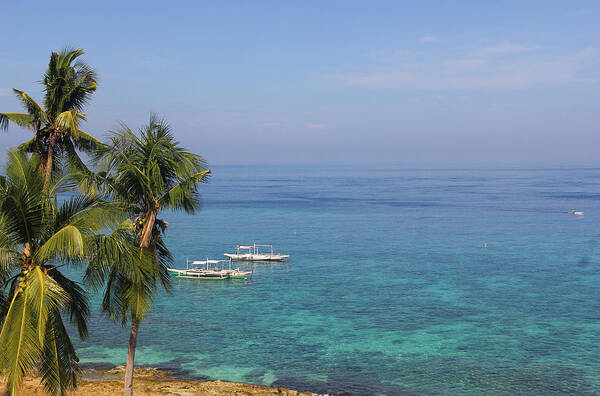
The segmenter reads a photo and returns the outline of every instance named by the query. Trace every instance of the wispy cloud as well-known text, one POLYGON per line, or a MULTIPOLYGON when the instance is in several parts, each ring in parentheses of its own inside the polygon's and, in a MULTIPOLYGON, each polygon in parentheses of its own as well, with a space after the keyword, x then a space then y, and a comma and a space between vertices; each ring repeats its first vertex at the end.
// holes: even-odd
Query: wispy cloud
POLYGON ((306 129, 320 130, 327 129, 327 125, 322 123, 308 123, 304 125, 306 129))
POLYGON ((392 53, 392 57, 399 58, 413 57, 414 56, 418 54, 416 51, 408 50, 397 50, 392 53))
POLYGON ((264 122, 257 125, 260 127, 271 128, 275 128, 283 126, 283 124, 278 122, 264 122))
POLYGON ((223 122, 219 121, 211 122, 208 121, 204 122, 200 122, 192 121, 187 124, 188 127, 193 128, 227 128, 235 126, 232 122, 223 122))
POLYGON ((535 48, 505 42, 497 45, 480 48, 474 51, 464 51, 462 55, 440 60, 403 63, 394 70, 383 72, 371 72, 336 75, 337 79, 351 85, 393 87, 409 87, 423 89, 446 89, 489 90, 526 88, 537 85, 545 85, 564 84, 581 80, 578 74, 587 65, 600 60, 597 48, 590 47, 562 56, 542 56, 534 52, 535 48))
POLYGON ((419 42, 424 43, 431 43, 438 42, 441 40, 437 37, 433 36, 423 36, 419 38, 419 42))
POLYGON ((7 88, 0 88, 0 96, 9 96, 11 93, 13 91, 7 88))
POLYGON ((509 42, 503 42, 503 43, 496 45, 480 48, 474 51, 474 55, 483 57, 496 56, 509 54, 528 52, 533 50, 537 47, 532 47, 514 44, 509 42))
POLYGON ((178 63, 176 59, 165 57, 153 57, 139 56, 135 58, 135 62, 147 68, 155 69, 160 70, 165 70, 169 69, 173 67, 178 63))

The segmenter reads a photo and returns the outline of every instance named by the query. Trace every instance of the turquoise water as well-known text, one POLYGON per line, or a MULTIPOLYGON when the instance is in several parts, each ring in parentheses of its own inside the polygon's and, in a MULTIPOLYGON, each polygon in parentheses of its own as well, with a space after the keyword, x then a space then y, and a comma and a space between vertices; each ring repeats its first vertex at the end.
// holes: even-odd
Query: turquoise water
MULTIPOLYGON (((383 394, 600 394, 600 179, 599 169, 505 170, 405 170, 388 168, 216 166, 211 184, 203 187, 204 208, 198 215, 164 214, 170 223, 167 240, 179 267, 185 266, 185 258, 217 258, 239 244, 274 243, 276 250, 291 254, 290 263, 241 265, 254 271, 249 281, 222 281, 174 280, 172 295, 159 295, 140 332, 136 363, 174 370, 182 376, 278 385, 320 393, 383 394), (583 217, 566 214, 570 209, 585 210, 583 217)), ((82 362, 124 364, 128 331, 95 314, 92 320, 89 339, 77 345, 82 362)))

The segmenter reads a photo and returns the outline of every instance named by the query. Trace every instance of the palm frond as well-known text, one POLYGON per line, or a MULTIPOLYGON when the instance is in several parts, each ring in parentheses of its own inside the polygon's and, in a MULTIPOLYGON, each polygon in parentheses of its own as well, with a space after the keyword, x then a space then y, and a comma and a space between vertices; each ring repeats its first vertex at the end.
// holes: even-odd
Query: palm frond
POLYGON ((193 212, 199 202, 197 192, 192 185, 209 180, 205 162, 201 157, 186 151, 173 137, 170 126, 163 120, 152 114, 149 123, 141 128, 138 136, 128 127, 123 123, 119 129, 112 132, 110 150, 105 151, 97 162, 105 164, 103 171, 109 171, 115 174, 114 182, 123 186, 124 196, 146 210, 152 209, 154 200, 158 199, 162 207, 168 207, 172 199, 175 208, 193 212), (165 194, 171 190, 171 195, 165 194))
POLYGON ((76 135, 79 130, 79 121, 86 121, 86 115, 77 110, 70 110, 59 113, 56 118, 54 124, 57 129, 65 131, 69 131, 71 135, 76 135))
POLYGON ((43 191, 43 177, 39 165, 39 160, 37 156, 33 155, 28 159, 22 152, 10 151, 8 155, 8 165, 6 169, 6 189, 3 194, 2 205, 2 211, 5 215, 4 220, 3 230, 17 245, 32 242, 36 234, 44 228, 47 220, 45 212, 49 203, 43 191))
POLYGON ((35 181, 37 175, 38 180, 42 176, 38 169, 40 164, 39 157, 35 156, 28 157, 23 153, 13 150, 7 152, 7 157, 6 177, 13 182, 24 187, 29 181, 35 181))
MULTIPOLYGON (((0 212, 0 269, 3 265, 2 256, 2 252, 7 255, 18 253, 18 244, 7 234, 6 229, 8 225, 8 216, 0 212)), ((1 203, 0 206, 1 209, 1 203)))
POLYGON ((78 260, 84 258, 84 239, 81 230, 76 226, 69 224, 54 233, 36 252, 36 259, 40 262, 46 262, 52 259, 78 260))
POLYGON ((107 199, 113 199, 116 195, 112 181, 107 176, 105 172, 89 172, 79 169, 72 169, 70 173, 76 183, 78 191, 82 194, 95 196, 96 195, 101 195, 107 199))
POLYGON ((156 249, 155 254, 155 259, 157 263, 156 269, 158 278, 159 281, 164 290, 168 293, 170 292, 171 284, 171 278, 170 274, 168 270, 173 264, 173 258, 163 238, 159 237, 155 245, 156 249))
POLYGON ((95 236, 90 243, 90 252, 91 258, 84 277, 85 282, 97 290, 108 277, 113 268, 126 278, 137 282, 145 276, 143 271, 145 270, 144 261, 148 261, 150 257, 150 252, 144 251, 140 252, 133 237, 134 224, 128 219, 115 228, 111 234, 95 236))
POLYGON ((41 358, 38 367, 45 388, 50 394, 63 396, 76 387, 77 383, 77 378, 81 371, 78 365, 79 360, 76 354, 60 315, 59 311, 54 311, 50 313, 48 325, 46 329, 46 338, 41 358))
POLYGON ((98 85, 96 72, 88 65, 82 61, 78 61, 73 68, 74 71, 69 82, 69 86, 64 95, 63 108, 82 109, 96 89, 98 85))
POLYGON ((159 200, 161 207, 173 209, 182 209, 189 213, 193 213, 199 204, 199 201, 196 194, 198 183, 207 183, 212 170, 205 170, 205 171, 194 174, 178 183, 173 187, 164 195, 159 200))
POLYGON ((17 395, 20 386, 25 373, 32 369, 35 365, 41 353, 41 347, 37 335, 37 329, 35 323, 34 315, 32 315, 30 304, 27 303, 27 295, 28 291, 27 288, 24 292, 14 295, 8 308, 7 313, 0 332, 0 345, 2 349, 0 356, 0 371, 6 377, 7 385, 7 389, 10 395, 17 395))
POLYGON ((48 187, 47 195, 51 197, 54 197, 59 195, 73 192, 76 188, 78 183, 74 175, 70 172, 66 172, 62 169, 59 169, 53 176, 52 182, 48 187))
POLYGON ((8 192, 7 180, 6 176, 0 175, 0 206, 6 195, 7 190, 8 192))
POLYGON ((49 312, 60 308, 68 298, 68 296, 58 283, 43 272, 40 266, 35 266, 30 272, 28 276, 28 283, 26 287, 27 295, 26 293, 27 302, 32 306, 32 312, 36 317, 36 325, 38 333, 38 339, 42 348, 45 336, 45 328, 49 312))
MULTIPOLYGON (((0 324, 3 323, 8 309, 9 303, 7 297, 4 292, 3 288, 0 288, 0 324)), ((1 281, 3 279, 1 278, 0 278, 1 281)))
POLYGON ((79 195, 63 202, 59 209, 56 217, 57 221, 56 225, 60 227, 68 223, 77 227, 88 237, 104 229, 116 227, 123 222, 126 216, 125 211, 126 207, 122 202, 116 201, 103 201, 99 195, 79 195))
POLYGON ((13 88, 13 92, 16 94, 17 98, 23 105, 27 111, 28 114, 32 116, 32 121, 36 121, 40 123, 44 123, 48 121, 48 118, 46 113, 38 103, 36 102, 23 91, 22 91, 13 88))
POLYGON ((64 143, 64 150, 66 154, 67 158, 67 163, 70 169, 73 173, 77 172, 88 175, 92 173, 81 159, 77 153, 73 144, 68 138, 64 143))
POLYGON ((149 277, 141 282, 131 282, 122 295, 123 300, 125 301, 131 312, 132 319, 141 320, 146 316, 150 309, 152 303, 155 286, 155 281, 153 277, 149 277))
POLYGON ((64 302, 66 297, 59 285, 43 273, 39 266, 35 266, 25 278, 24 283, 14 295, 6 315, 0 334, 0 342, 3 352, 0 356, 0 371, 6 374, 9 393, 16 394, 25 374, 35 366, 41 354, 44 344, 49 313, 59 308, 64 302))
POLYGON ((97 85, 97 77, 93 69, 83 62, 77 59, 85 52, 81 49, 63 48, 61 51, 52 53, 43 82, 46 93, 44 103, 47 110, 52 114, 57 114, 64 111, 75 110, 81 110, 90 97, 95 92, 97 85))
POLYGON ((66 312, 69 316, 70 323, 76 325, 80 338, 83 339, 87 338, 88 331, 87 326, 87 321, 89 317, 90 311, 88 303, 86 291, 76 282, 71 280, 66 277, 57 269, 52 266, 47 265, 43 267, 47 272, 49 276, 62 288, 68 297, 64 307, 66 312))
POLYGON ((15 250, 9 249, 0 246, 0 283, 4 277, 9 274, 12 268, 17 261, 15 258, 20 253, 15 250))
POLYGON ((72 135, 73 141, 76 147, 87 152, 92 152, 90 151, 101 149, 107 147, 104 143, 90 135, 80 130, 76 130, 72 135))
POLYGON ((107 283, 105 289, 101 306, 102 312, 107 315, 109 319, 115 320, 120 319, 121 325, 125 326, 127 319, 127 303, 123 297, 126 290, 127 290, 131 283, 126 277, 115 268, 112 268, 107 277, 107 283))
POLYGON ((36 135, 33 138, 22 144, 17 147, 21 151, 29 153, 35 152, 38 150, 39 146, 39 140, 36 135))
POLYGON ((35 130, 35 126, 34 122, 35 116, 30 114, 18 113, 0 113, 0 130, 7 130, 10 122, 12 122, 20 127, 27 128, 35 130))
MULTIPOLYGON (((46 328, 46 335, 40 361, 38 364, 39 371, 41 375, 41 380, 47 392, 52 395, 64 395, 64 391, 62 388, 60 359, 59 348, 59 343, 56 338, 55 333, 55 328, 52 322, 46 328)), ((50 321, 54 320, 53 316, 50 320, 50 321)), ((58 313, 53 312, 54 316, 58 313)))

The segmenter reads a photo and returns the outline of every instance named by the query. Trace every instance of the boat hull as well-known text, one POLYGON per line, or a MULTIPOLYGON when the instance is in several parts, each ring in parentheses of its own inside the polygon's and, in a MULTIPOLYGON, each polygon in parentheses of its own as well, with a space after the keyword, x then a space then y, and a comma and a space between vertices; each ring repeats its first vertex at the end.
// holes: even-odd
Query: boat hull
POLYGON ((221 270, 217 271, 203 270, 190 270, 168 269, 171 274, 177 278, 191 279, 212 280, 242 279, 246 279, 250 272, 239 271, 233 270, 221 270))
POLYGON ((284 261, 289 259, 290 255, 274 254, 273 255, 267 254, 236 254, 224 253, 224 257, 225 256, 233 260, 240 261, 284 261))

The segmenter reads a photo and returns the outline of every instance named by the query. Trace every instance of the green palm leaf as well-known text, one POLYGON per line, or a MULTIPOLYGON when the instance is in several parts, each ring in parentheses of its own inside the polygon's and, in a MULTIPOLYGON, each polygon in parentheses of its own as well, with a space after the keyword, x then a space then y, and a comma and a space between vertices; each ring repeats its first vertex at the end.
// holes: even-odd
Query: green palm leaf
POLYGON ((55 128, 65 131, 69 131, 72 136, 77 134, 79 129, 79 121, 81 120, 85 121, 85 115, 77 110, 72 110, 68 111, 65 111, 57 115, 55 122, 55 128))
POLYGON ((35 366, 44 346, 46 324, 48 320, 49 312, 58 309, 65 301, 65 294, 59 285, 42 272, 39 267, 35 267, 26 278, 24 287, 21 292, 15 293, 8 310, 0 334, 0 343, 4 348, 4 352, 0 358, 0 369, 7 377, 8 388, 11 394, 16 394, 19 386, 25 373, 35 366))
POLYGON ((75 225, 67 225, 59 230, 50 237, 39 249, 35 259, 45 262, 53 258, 72 260, 82 259, 84 255, 84 240, 81 232, 75 225))
POLYGON ((9 164, 6 171, 9 181, 2 197, 2 212, 5 216, 3 230, 15 243, 23 244, 32 242, 36 234, 45 227, 46 218, 44 214, 47 204, 42 188, 43 182, 41 173, 37 165, 39 161, 26 159, 24 155, 14 152, 9 152, 9 164))
POLYGON ((5 275, 9 273, 16 260, 15 256, 19 256, 18 246, 12 239, 7 233, 6 235, 5 229, 7 222, 6 216, 0 213, 0 280, 1 282, 5 275))
POLYGON ((8 302, 7 297, 2 289, 0 289, 0 323, 3 323, 8 309, 8 302))
POLYGON ((4 130, 8 129, 9 121, 14 123, 19 126, 25 128, 34 129, 35 125, 34 126, 33 122, 35 118, 32 114, 14 113, 0 113, 0 129, 4 130))
POLYGON ((17 147, 21 151, 31 153, 31 152, 35 152, 37 150, 39 141, 38 141, 37 137, 34 136, 33 138, 22 144, 17 147))
POLYGON ((0 249, 0 281, 9 273, 12 266, 14 262, 13 256, 18 253, 15 251, 2 247, 0 249))
POLYGON ((110 319, 115 320, 120 319, 122 326, 125 326, 127 322, 127 305, 123 296, 131 282, 120 272, 115 268, 110 268, 108 275, 103 279, 107 280, 102 302, 102 312, 107 315, 110 319))
POLYGON ((28 293, 26 295, 27 301, 32 307, 32 311, 36 316, 36 324, 40 346, 43 346, 45 335, 45 328, 49 311, 56 310, 64 304, 68 296, 58 283, 43 272, 39 266, 35 266, 30 272, 28 282, 26 289, 28 293))
POLYGON ((92 136, 78 129, 72 133, 73 141, 77 148, 82 149, 86 151, 91 151, 100 149, 105 147, 105 144, 100 141, 92 136))
POLYGON ((50 313, 49 322, 46 331, 46 339, 44 348, 39 365, 38 365, 44 387, 50 394, 57 395, 64 395, 76 387, 76 380, 81 371, 77 363, 79 361, 64 325, 61 317, 59 311, 54 311, 50 313))
POLYGON ((66 294, 68 298, 64 306, 66 315, 69 315, 69 321, 77 327, 80 338, 83 339, 87 338, 88 331, 87 326, 87 321, 89 317, 90 311, 85 290, 76 282, 69 279, 54 267, 48 266, 42 267, 47 271, 49 276, 59 285, 66 294))
POLYGON ((9 306, 0 334, 0 344, 3 348, 3 352, 0 356, 0 372, 6 377, 8 390, 11 395, 16 395, 25 373, 33 368, 41 352, 41 348, 38 342, 37 333, 34 321, 31 314, 29 305, 26 297, 25 292, 18 295, 15 294, 9 306))
POLYGON ((36 102, 28 95, 24 92, 13 88, 13 91, 16 95, 18 99, 23 105, 26 109, 28 113, 32 118, 32 122, 34 120, 40 123, 44 123, 48 121, 48 117, 46 113, 37 102, 36 102))
POLYGON ((149 261, 150 252, 139 251, 132 236, 134 225, 128 218, 118 226, 111 234, 105 235, 98 235, 90 242, 91 248, 91 258, 84 277, 85 282, 89 284, 96 289, 100 287, 111 271, 115 269, 126 278, 134 281, 138 281, 144 277, 144 263, 149 261))
POLYGON ((193 213, 197 206, 198 200, 190 199, 195 194, 198 183, 207 183, 209 179, 209 175, 211 174, 211 170, 204 170, 206 171, 196 173, 185 179, 173 187, 164 195, 159 200, 161 206, 169 207, 175 209, 183 209, 189 213, 193 213))

